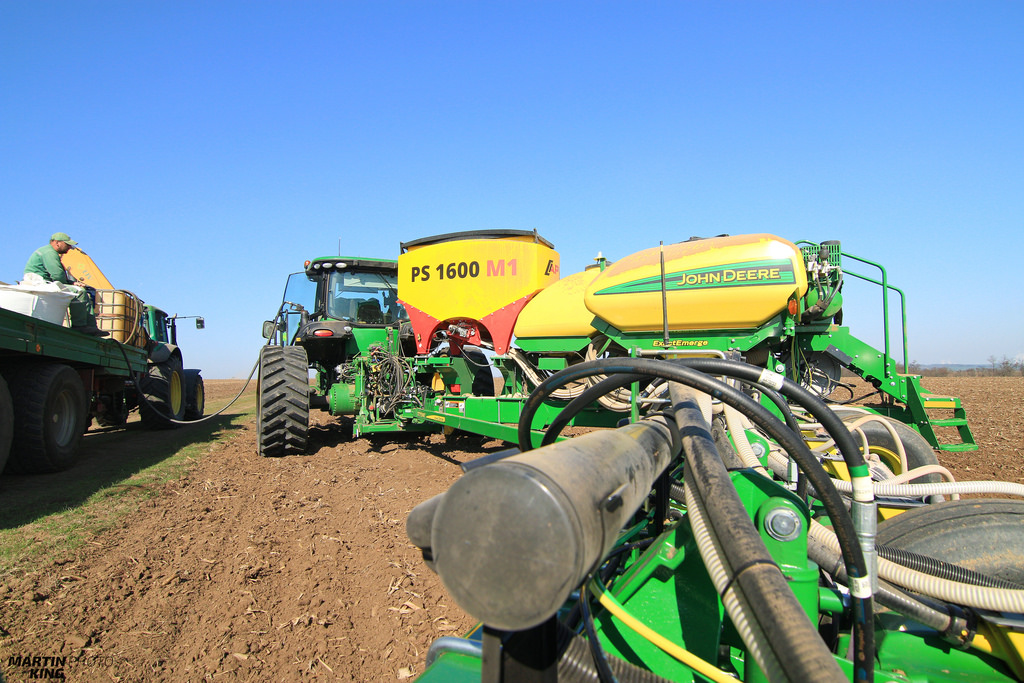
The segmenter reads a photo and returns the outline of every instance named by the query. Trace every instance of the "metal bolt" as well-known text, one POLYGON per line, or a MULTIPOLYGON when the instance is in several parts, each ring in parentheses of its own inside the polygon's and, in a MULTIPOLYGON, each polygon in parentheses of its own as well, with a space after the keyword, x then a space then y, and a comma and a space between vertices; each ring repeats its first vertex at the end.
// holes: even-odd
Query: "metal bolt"
POLYGON ((799 537, 802 530, 802 521, 796 513, 788 508, 781 507, 771 510, 765 517, 764 526, 769 535, 777 540, 785 542, 792 541, 799 537))

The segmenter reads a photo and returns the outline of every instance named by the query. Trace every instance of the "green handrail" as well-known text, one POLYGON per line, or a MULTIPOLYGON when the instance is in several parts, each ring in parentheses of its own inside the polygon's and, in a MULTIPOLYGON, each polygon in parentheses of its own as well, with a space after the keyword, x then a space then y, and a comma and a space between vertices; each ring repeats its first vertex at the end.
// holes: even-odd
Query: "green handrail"
MULTIPOLYGON (((902 290, 889 284, 885 268, 880 264, 849 253, 841 250, 840 253, 842 257, 851 259, 877 268, 881 274, 881 281, 868 276, 844 269, 845 274, 882 287, 884 357, 885 377, 889 376, 889 366, 888 362, 891 356, 890 349, 889 320, 888 293, 891 289, 900 296, 901 323, 903 358, 903 367, 905 372, 909 372, 909 355, 907 333, 906 310, 906 297, 902 290)), ((806 240, 796 241, 796 246, 805 245, 816 247, 820 244, 806 240)))

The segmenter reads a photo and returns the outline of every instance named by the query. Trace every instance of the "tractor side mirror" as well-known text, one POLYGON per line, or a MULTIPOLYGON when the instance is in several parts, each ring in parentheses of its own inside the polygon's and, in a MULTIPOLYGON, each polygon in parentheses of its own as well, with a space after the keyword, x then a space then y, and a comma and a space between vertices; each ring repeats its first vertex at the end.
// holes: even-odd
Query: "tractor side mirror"
POLYGON ((205 329, 205 322, 204 318, 200 317, 196 317, 196 329, 205 329))
POLYGON ((264 321, 262 328, 262 336, 266 339, 271 339, 274 335, 277 328, 274 321, 264 321))

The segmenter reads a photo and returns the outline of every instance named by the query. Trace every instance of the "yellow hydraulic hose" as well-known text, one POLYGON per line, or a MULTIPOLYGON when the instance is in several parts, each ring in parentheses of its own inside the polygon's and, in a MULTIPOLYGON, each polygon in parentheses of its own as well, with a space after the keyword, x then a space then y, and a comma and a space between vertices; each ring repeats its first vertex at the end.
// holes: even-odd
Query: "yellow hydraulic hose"
POLYGON ((594 590, 599 596, 599 603, 620 621, 639 635, 682 663, 701 675, 716 683, 737 683, 735 677, 722 671, 718 668, 661 635, 642 623, 628 612, 620 603, 595 580, 591 584, 594 590))

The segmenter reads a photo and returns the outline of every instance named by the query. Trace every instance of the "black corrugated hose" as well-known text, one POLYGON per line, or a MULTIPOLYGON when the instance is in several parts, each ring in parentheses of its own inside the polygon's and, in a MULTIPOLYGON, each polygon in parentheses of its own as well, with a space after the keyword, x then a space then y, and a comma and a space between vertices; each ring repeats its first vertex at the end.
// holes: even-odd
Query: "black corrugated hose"
MULTIPOLYGON (((622 358, 590 361, 574 365, 553 375, 539 385, 526 401, 518 428, 521 451, 531 450, 531 425, 535 413, 551 392, 567 383, 598 374, 628 373, 661 378, 691 386, 707 393, 746 414, 753 422, 771 435, 794 459, 820 494, 833 523, 847 566, 855 576, 867 576, 867 568, 850 516, 827 474, 807 447, 802 438, 788 429, 769 411, 742 392, 677 361, 668 362, 649 359, 622 358)), ((863 464, 863 458, 842 422, 820 400, 786 379, 781 393, 793 398, 815 416, 835 440, 849 465, 863 464)), ((874 645, 871 602, 869 598, 854 598, 854 665, 857 681, 873 681, 874 645)), ((761 369, 741 363, 711 359, 698 359, 717 363, 712 367, 701 367, 701 370, 732 376, 756 383, 761 375, 761 369)))

